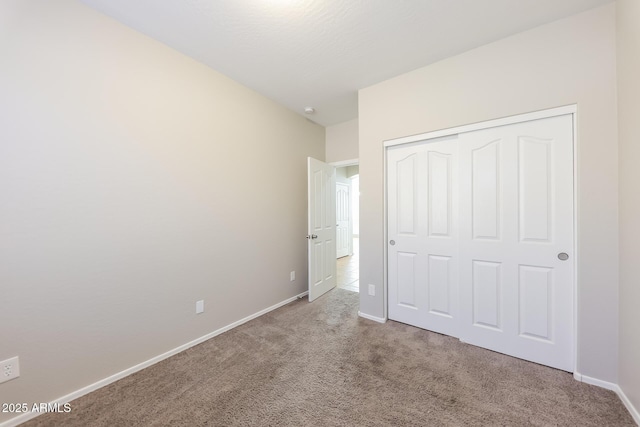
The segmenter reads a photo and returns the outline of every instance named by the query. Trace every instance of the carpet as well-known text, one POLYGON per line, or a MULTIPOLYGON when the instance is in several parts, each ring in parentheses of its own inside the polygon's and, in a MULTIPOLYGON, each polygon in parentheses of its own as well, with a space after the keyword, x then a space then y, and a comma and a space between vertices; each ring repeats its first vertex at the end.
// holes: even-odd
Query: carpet
POLYGON ((381 324, 357 317, 358 293, 336 289, 312 303, 304 299, 289 304, 161 362, 71 402, 72 412, 67 414, 49 413, 28 422, 24 426, 484 426, 634 426, 633 420, 615 393, 574 380, 571 374, 462 343, 456 339, 391 321, 381 324))

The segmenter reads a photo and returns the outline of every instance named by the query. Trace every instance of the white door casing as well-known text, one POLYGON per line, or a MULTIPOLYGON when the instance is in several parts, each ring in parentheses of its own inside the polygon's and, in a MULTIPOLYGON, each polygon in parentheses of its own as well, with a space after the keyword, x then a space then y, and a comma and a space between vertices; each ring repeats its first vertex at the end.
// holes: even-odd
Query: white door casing
POLYGON ((395 245, 388 244, 388 318, 457 337, 466 342, 568 371, 574 370, 574 297, 573 114, 565 115, 452 135, 442 138, 389 147, 387 151, 387 239, 395 241, 395 245), (449 295, 450 322, 444 322, 442 306, 443 295, 449 295), (433 283, 450 283, 448 293, 436 291, 446 288, 433 283), (451 199, 449 210, 443 209, 446 193, 451 199), (452 174, 448 181, 443 178, 446 167, 452 174), (567 254, 568 260, 558 259, 559 254, 567 254))
POLYGON ((309 264, 308 273, 309 293, 308 297, 310 302, 332 289, 336 286, 336 178, 335 167, 310 157, 308 157, 308 260, 309 264))
POLYGON ((352 239, 350 221, 351 221, 351 204, 350 185, 340 182, 336 182, 336 231, 337 259, 351 254, 351 241, 352 239))

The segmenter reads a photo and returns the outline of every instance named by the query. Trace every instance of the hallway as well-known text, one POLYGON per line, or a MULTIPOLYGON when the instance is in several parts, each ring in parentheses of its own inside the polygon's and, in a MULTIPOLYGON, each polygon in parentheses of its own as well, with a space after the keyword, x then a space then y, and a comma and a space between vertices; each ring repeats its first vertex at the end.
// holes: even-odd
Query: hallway
POLYGON ((355 292, 359 292, 359 238, 353 238, 353 255, 337 259, 337 287, 343 289, 355 292))

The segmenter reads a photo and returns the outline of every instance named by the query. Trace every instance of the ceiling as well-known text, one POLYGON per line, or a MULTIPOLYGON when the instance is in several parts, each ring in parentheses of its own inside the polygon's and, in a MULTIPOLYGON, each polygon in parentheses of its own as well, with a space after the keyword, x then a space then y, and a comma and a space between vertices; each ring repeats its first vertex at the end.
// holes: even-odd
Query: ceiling
POLYGON ((613 0, 81 0, 86 4, 145 34, 182 52, 300 114, 306 106, 315 107, 316 113, 306 117, 325 126, 340 123, 357 117, 357 90, 513 34, 607 3, 613 0))

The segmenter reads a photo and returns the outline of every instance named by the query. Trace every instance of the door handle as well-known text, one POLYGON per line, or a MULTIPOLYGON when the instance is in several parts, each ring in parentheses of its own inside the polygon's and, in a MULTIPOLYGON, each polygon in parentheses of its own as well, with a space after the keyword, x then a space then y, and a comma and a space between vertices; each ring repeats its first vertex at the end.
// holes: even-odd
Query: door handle
POLYGON ((306 238, 309 239, 314 239, 318 238, 318 236, 314 234, 310 235, 307 235, 306 238))
POLYGON ((569 257, 570 256, 566 253, 563 252, 558 254, 558 259, 560 259, 562 261, 566 261, 569 257))

